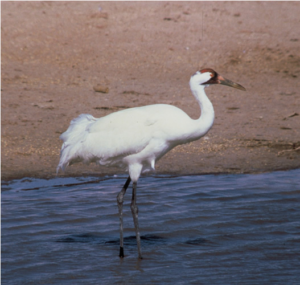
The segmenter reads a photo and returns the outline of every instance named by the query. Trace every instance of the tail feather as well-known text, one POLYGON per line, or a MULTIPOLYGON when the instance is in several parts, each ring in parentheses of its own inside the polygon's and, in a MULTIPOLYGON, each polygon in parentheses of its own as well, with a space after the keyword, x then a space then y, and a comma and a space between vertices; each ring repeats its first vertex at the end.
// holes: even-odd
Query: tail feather
POLYGON ((58 173, 60 169, 64 171, 66 167, 70 164, 84 160, 84 158, 80 155, 80 151, 82 146, 82 142, 84 141, 87 134, 87 130, 88 126, 97 120, 92 115, 86 114, 81 114, 76 118, 72 120, 69 127, 65 133, 61 134, 60 139, 64 142, 61 149, 60 154, 60 160, 55 173, 58 173))

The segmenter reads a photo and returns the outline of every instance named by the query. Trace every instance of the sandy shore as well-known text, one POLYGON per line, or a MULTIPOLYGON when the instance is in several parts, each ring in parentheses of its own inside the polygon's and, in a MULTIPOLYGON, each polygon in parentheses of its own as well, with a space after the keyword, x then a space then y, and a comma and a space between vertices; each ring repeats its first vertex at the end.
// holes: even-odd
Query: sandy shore
MULTIPOLYGON (((247 173, 296 168, 300 168, 300 48, 299 23, 300 2, 138 2, 1 2, 2 36, 2 100, 1 143, 2 180, 25 177, 54 178, 61 145, 59 135, 66 130, 71 119, 82 113, 89 113, 98 118, 121 109, 157 103, 165 103, 178 106, 195 119, 201 114, 189 89, 189 77, 200 68, 211 67, 227 78, 244 85, 247 92, 221 86, 214 86, 206 90, 215 108, 216 118, 214 126, 204 139, 174 149, 157 164, 157 173, 190 174, 213 173, 247 173), (107 93, 95 92, 94 85, 100 85, 108 89, 107 93)), ((62 176, 120 174, 118 169, 101 168, 93 165, 87 166, 81 164, 72 166, 62 176)))

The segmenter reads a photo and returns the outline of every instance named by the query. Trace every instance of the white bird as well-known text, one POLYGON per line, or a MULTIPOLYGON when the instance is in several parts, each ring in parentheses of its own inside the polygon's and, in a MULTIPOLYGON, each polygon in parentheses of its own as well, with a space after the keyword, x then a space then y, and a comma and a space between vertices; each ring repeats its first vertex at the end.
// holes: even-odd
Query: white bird
POLYGON ((97 119, 88 114, 82 114, 72 120, 68 129, 59 138, 63 140, 57 172, 61 169, 64 170, 66 166, 82 161, 86 163, 93 162, 107 166, 119 166, 125 168, 129 171, 129 177, 117 197, 117 201, 120 220, 120 257, 124 257, 123 242, 123 197, 131 181, 133 182, 131 209, 134 221, 139 258, 142 258, 138 220, 138 209, 136 205, 136 192, 137 182, 141 174, 146 171, 154 170, 156 162, 175 146, 197 140, 206 134, 212 126, 214 121, 214 110, 212 104, 206 95, 204 88, 212 84, 222 84, 242 90, 246 90, 243 86, 226 79, 210 68, 206 68, 196 72, 190 79, 190 88, 201 109, 201 116, 197 120, 192 119, 183 111, 177 107, 165 104, 158 104, 132 108, 119 111, 97 119))

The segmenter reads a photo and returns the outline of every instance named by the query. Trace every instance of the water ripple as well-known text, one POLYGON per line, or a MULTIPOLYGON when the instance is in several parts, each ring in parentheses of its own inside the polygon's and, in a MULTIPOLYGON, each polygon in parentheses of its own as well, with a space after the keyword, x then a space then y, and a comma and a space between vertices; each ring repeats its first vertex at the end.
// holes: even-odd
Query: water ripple
POLYGON ((138 261, 133 224, 130 208, 131 190, 126 194, 124 204, 124 244, 126 257, 121 261, 118 256, 119 236, 118 230, 119 222, 116 196, 125 182, 126 176, 104 177, 57 178, 49 180, 25 178, 2 183, 2 284, 151 284, 155 283, 196 284, 297 284, 300 279, 300 170, 290 171, 251 175, 205 175, 177 177, 164 175, 147 176, 140 179, 138 187, 137 201, 139 208, 139 219, 144 260, 138 261))

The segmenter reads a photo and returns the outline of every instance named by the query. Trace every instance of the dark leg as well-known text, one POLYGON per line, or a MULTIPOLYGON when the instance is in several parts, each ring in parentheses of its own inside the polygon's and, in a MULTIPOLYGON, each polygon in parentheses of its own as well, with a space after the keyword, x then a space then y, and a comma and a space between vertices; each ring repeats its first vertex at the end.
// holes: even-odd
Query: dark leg
POLYGON ((131 210, 133 217, 136 234, 137 245, 138 249, 138 255, 140 259, 142 259, 141 248, 140 236, 139 232, 138 217, 138 208, 136 205, 136 190, 137 182, 133 182, 132 200, 131 203, 131 210))
POLYGON ((119 193, 117 197, 118 208, 119 212, 120 222, 120 251, 119 255, 120 257, 124 257, 123 240, 123 210, 122 212, 123 205, 123 201, 126 190, 128 187, 131 181, 131 179, 129 176, 128 178, 122 189, 119 193))

